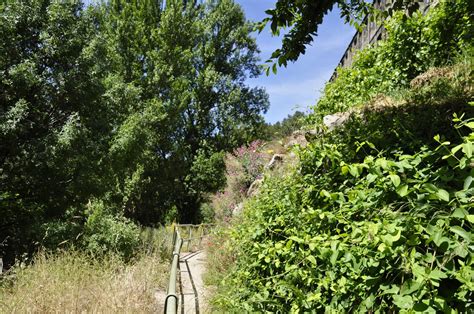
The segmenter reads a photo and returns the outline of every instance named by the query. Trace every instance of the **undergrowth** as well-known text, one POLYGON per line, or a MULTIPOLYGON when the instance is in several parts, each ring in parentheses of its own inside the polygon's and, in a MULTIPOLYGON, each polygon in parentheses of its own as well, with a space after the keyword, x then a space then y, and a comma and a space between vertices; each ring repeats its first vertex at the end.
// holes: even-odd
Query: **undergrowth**
MULTIPOLYGON (((115 246, 107 251, 105 245, 112 243, 125 243, 122 238, 130 238, 130 234, 125 234, 120 238, 96 238, 94 249, 75 248, 67 245, 63 250, 41 251, 31 260, 26 259, 10 268, 0 279, 0 313, 55 313, 59 312, 71 313, 84 312, 101 313, 105 312, 112 313, 153 313, 161 310, 168 278, 169 260, 172 249, 171 229, 163 228, 143 228, 139 230, 133 230, 133 246, 129 245, 130 255, 123 255, 124 251, 115 246)), ((119 231, 114 226, 102 234, 113 234, 119 231)))
POLYGON ((245 222, 235 228, 231 244, 237 256, 237 268, 223 282, 225 292, 216 298, 216 303, 228 311, 247 311, 298 312, 311 310, 322 311, 401 311, 410 309, 432 312, 454 309, 463 312, 473 308, 473 270, 472 225, 474 221, 474 155, 474 119, 457 122, 457 130, 470 132, 453 143, 445 142, 436 136, 439 146, 435 149, 424 148, 412 155, 397 153, 387 159, 383 153, 367 156, 361 163, 345 162, 338 144, 316 142, 301 154, 301 171, 285 179, 268 180, 261 194, 248 205, 245 222))
POLYGON ((230 262, 220 264, 210 276, 218 286, 213 301, 217 310, 227 312, 327 312, 332 313, 355 312, 446 312, 463 313, 473 310, 474 284, 472 230, 474 216, 474 118, 472 57, 443 72, 389 97, 380 96, 358 110, 353 110, 344 126, 329 133, 324 131, 306 148, 299 151, 299 168, 280 177, 267 176, 258 195, 246 201, 243 220, 218 236, 220 249, 211 252, 211 260, 222 256, 230 262))
POLYGON ((155 295, 157 289, 165 290, 167 278, 168 263, 163 261, 158 254, 145 254, 135 257, 131 262, 124 264, 123 260, 119 255, 108 254, 100 258, 93 258, 89 255, 78 251, 66 251, 54 254, 39 253, 30 266, 18 266, 0 281, 0 313, 55 313, 59 312, 68 313, 88 312, 95 313, 151 313, 159 311, 159 305, 155 295))

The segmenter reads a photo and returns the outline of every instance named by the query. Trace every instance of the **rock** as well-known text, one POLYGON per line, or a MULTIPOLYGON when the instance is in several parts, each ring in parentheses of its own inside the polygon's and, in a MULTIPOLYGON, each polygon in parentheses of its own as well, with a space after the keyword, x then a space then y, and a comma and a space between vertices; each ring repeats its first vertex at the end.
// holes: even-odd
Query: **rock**
POLYGON ((247 197, 249 197, 253 196, 257 194, 260 188, 263 183, 263 178, 258 178, 260 179, 257 179, 252 183, 247 192, 247 197))
POLYGON ((323 122, 326 127, 331 131, 338 127, 342 125, 347 121, 350 116, 350 113, 346 112, 341 112, 343 113, 337 113, 330 115, 328 115, 323 118, 323 122))
POLYGON ((238 204, 232 209, 232 216, 236 216, 241 214, 243 210, 244 206, 244 205, 242 202, 238 204))
POLYGON ((305 131, 301 130, 299 130, 293 132, 285 146, 287 149, 292 147, 298 145, 302 147, 306 147, 308 143, 308 142, 305 136, 305 131))
POLYGON ((265 169, 269 169, 270 170, 276 167, 277 165, 282 163, 284 158, 284 155, 280 154, 275 154, 272 158, 270 162, 265 166, 265 169))
POLYGON ((309 130, 304 133, 305 139, 308 141, 306 142, 310 142, 314 140, 319 136, 320 132, 317 130, 309 130))

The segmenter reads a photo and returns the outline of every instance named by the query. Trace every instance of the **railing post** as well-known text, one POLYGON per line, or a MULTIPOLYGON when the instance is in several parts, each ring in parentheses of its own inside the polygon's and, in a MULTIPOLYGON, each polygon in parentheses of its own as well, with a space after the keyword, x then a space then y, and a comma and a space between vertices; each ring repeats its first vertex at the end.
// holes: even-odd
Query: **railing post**
POLYGON ((187 250, 189 253, 189 249, 192 235, 192 226, 188 226, 188 231, 189 229, 188 234, 187 249, 187 250))
POLYGON ((200 227, 199 226, 201 232, 200 233, 199 247, 201 247, 202 241, 204 234, 204 225, 201 224, 200 227))
POLYGON ((172 248, 172 252, 171 252, 172 254, 176 243, 177 237, 177 227, 173 222, 173 231, 172 242, 171 246, 172 248))

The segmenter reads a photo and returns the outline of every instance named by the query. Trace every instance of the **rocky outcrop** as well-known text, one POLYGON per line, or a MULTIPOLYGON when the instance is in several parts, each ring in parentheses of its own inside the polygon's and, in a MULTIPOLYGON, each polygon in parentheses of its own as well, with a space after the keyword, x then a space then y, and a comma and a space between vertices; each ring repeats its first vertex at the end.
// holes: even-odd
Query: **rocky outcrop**
POLYGON ((348 120, 350 116, 350 112, 339 112, 341 113, 337 113, 325 116, 323 120, 324 125, 328 128, 329 131, 331 131, 338 127, 342 125, 348 120))
POLYGON ((258 192, 260 188, 263 183, 263 178, 258 178, 260 179, 257 179, 252 183, 247 192, 247 197, 251 197, 256 195, 258 192))
POLYGON ((244 206, 243 202, 242 202, 238 204, 232 209, 232 216, 240 215, 242 213, 244 206))
POLYGON ((266 170, 271 170, 278 166, 278 165, 283 163, 284 157, 284 155, 282 154, 274 154, 271 160, 265 167, 266 170))
POLYGON ((307 142, 310 142, 314 140, 320 136, 321 132, 315 129, 316 130, 309 130, 305 131, 304 135, 307 142))
POLYGON ((290 137, 285 145, 286 150, 287 149, 290 149, 295 146, 298 145, 302 147, 306 147, 308 143, 308 142, 305 135, 306 131, 300 130, 296 131, 294 131, 290 137))

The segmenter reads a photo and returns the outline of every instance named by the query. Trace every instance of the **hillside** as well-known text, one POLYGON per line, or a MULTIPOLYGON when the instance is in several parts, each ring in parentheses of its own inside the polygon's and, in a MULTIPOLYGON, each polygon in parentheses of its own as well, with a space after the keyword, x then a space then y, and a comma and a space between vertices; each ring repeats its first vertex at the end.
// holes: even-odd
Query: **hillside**
POLYGON ((377 46, 367 48, 359 53, 352 67, 340 70, 337 79, 329 83, 308 121, 307 129, 315 130, 308 146, 293 150, 299 161, 281 173, 267 172, 258 193, 245 200, 242 214, 215 235, 216 248, 211 249, 210 283, 218 286, 214 302, 217 311, 242 312, 448 312, 463 313, 472 310, 474 285, 472 231, 474 208, 474 75, 472 42, 454 41, 455 31, 443 37, 444 42, 434 46, 427 39, 444 29, 464 31, 448 14, 466 14, 466 2, 458 1, 454 4, 444 1, 427 15, 396 15, 387 22, 388 39, 377 46))

